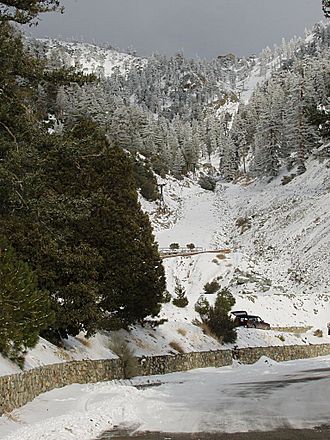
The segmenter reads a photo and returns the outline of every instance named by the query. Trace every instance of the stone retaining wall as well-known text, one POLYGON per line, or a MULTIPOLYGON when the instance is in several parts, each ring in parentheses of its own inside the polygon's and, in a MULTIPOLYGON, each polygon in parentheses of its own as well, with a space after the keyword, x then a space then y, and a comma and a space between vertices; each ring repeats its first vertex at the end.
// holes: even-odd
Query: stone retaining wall
POLYGON ((164 374, 179 371, 185 371, 198 368, 217 367, 227 366, 232 364, 232 354, 231 350, 220 350, 218 351, 196 352, 174 355, 170 355, 147 357, 140 358, 141 371, 140 369, 140 375, 149 375, 164 374))
POLYGON ((238 360, 244 364, 252 364, 259 360, 261 356, 266 356, 274 360, 279 362, 300 359, 311 358, 330 355, 330 344, 320 344, 316 345, 305 345, 283 346, 260 347, 244 348, 236 350, 237 355, 236 356, 238 360))
POLYGON ((58 388, 77 383, 93 383, 123 378, 123 374, 121 365, 119 359, 112 359, 108 360, 96 360, 77 361, 48 365, 37 368, 17 374, 0 377, 0 415, 7 412, 24 405, 42 393, 58 388))
MULTIPOLYGON (((35 369, 17 374, 0 377, 0 415, 24 405, 42 393, 57 388, 76 383, 93 383, 124 378, 123 367, 118 359, 111 359, 107 360, 95 360, 77 361, 43 366, 35 369)), ((278 361, 282 361, 330 355, 330 344, 266 347, 243 348, 234 350, 223 350, 207 352, 198 352, 174 355, 169 355, 139 358, 139 375, 147 375, 164 374, 177 371, 185 371, 196 368, 228 366, 232 364, 233 356, 245 364, 251 364, 255 362, 262 356, 266 356, 278 361)))

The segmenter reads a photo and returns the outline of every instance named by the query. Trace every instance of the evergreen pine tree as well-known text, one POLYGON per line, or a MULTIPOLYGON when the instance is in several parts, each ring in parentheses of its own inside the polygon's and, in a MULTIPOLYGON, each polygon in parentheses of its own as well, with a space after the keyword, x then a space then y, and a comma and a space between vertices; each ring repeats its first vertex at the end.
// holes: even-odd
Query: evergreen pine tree
POLYGON ((34 20, 40 13, 52 11, 57 11, 61 10, 59 0, 4 0, 0 2, 0 22, 4 22, 13 21, 22 24, 26 24, 34 20))
POLYGON ((225 179, 229 181, 234 179, 237 174, 238 166, 238 161, 237 150, 233 141, 230 136, 223 139, 224 147, 223 155, 221 159, 220 168, 219 168, 222 175, 225 179))
POLYGON ((39 333, 51 324, 53 317, 51 312, 49 298, 47 292, 42 291, 38 288, 36 277, 27 264, 17 258, 12 248, 1 245, 0 252, 0 352, 15 361, 21 361, 22 355, 26 349, 34 347, 38 341, 39 333))

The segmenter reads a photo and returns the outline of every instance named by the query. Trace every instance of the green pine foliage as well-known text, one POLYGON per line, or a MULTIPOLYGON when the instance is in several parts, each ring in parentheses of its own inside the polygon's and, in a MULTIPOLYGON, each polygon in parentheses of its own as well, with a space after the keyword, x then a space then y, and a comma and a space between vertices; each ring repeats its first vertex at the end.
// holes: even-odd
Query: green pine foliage
POLYGON ((215 279, 210 282, 205 284, 204 287, 204 293, 207 294, 213 294, 217 292, 220 289, 220 285, 216 279, 215 279))
POLYGON ((134 176, 137 188, 140 190, 141 194, 146 200, 150 201, 154 201, 159 199, 159 193, 157 185, 157 181, 154 174, 151 169, 149 164, 147 162, 143 161, 138 157, 133 158, 133 168, 134 176))
POLYGON ((98 131, 94 123, 90 121, 83 121, 72 130, 71 139, 84 151, 77 167, 75 159, 74 165, 77 175, 73 177, 77 184, 77 189, 90 199, 90 214, 74 228, 100 253, 103 261, 99 276, 101 295, 100 307, 105 313, 103 327, 125 326, 141 321, 148 315, 155 316, 159 313, 165 287, 164 272, 152 231, 148 216, 142 212, 137 195, 131 161, 121 148, 110 145, 103 133, 98 131))
POLYGON ((58 88, 66 83, 85 81, 84 77, 63 70, 50 72, 44 64, 24 49, 20 35, 6 23, 2 23, 0 37, 0 150, 0 238, 5 239, 13 246, 20 260, 27 262, 37 277, 37 292, 47 291, 55 318, 42 334, 55 340, 83 330, 90 336, 98 329, 127 327, 133 323, 142 321, 148 316, 156 316, 160 310, 165 288, 164 272, 149 220, 139 205, 131 160, 122 148, 111 145, 103 130, 96 123, 86 119, 77 120, 58 134, 49 134, 47 124, 43 120, 54 104, 58 88))
POLYGON ((138 202, 131 161, 121 148, 110 145, 102 130, 91 120, 81 120, 63 138, 53 135, 38 153, 40 165, 27 204, 4 221, 8 236, 24 259, 31 261, 37 272, 40 285, 50 292, 56 320, 51 332, 64 336, 77 333, 82 330, 90 334, 101 328, 121 328, 142 320, 149 315, 155 316, 159 313, 165 287, 164 272, 147 215, 143 213, 138 202))
POLYGON ((13 21, 21 24, 25 24, 33 22, 40 13, 52 11, 63 11, 63 8, 60 8, 60 4, 59 0, 4 0, 0 2, 1 9, 0 10, 0 22, 6 22, 13 21))
POLYGON ((11 359, 19 362, 23 353, 27 348, 31 348, 37 343, 40 331, 44 329, 50 325, 53 317, 50 307, 49 298, 46 291, 41 291, 38 287, 36 276, 26 263, 18 259, 11 247, 0 246, 0 253, 0 352, 11 359))
POLYGON ((186 291, 185 290, 177 280, 177 286, 176 284, 175 291, 176 297, 172 299, 173 305, 175 305, 177 307, 182 308, 186 307, 189 303, 189 301, 186 295, 186 291))
POLYGON ((196 303, 195 302, 195 307, 194 307, 196 312, 199 313, 202 318, 208 314, 210 309, 210 305, 208 301, 204 295, 201 295, 198 299, 196 303))
POLYGON ((231 343, 236 341, 237 335, 233 321, 229 318, 229 313, 235 303, 235 300, 233 296, 227 288, 223 288, 218 294, 214 306, 209 307, 206 314, 203 316, 203 320, 208 326, 211 332, 217 336, 221 341, 227 343, 231 343))

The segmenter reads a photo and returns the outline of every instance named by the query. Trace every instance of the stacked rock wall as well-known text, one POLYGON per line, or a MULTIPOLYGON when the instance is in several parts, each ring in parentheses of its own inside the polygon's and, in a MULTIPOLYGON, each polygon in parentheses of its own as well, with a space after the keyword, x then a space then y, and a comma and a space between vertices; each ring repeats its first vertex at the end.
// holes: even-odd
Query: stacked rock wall
MULTIPOLYGON (((110 359, 106 360, 89 360, 68 362, 44 366, 17 374, 5 376, 0 376, 0 415, 22 406, 44 392, 76 383, 93 383, 118 379, 124 379, 124 371, 119 359, 110 359)), ((197 368, 228 366, 232 364, 233 358, 245 364, 255 363, 261 356, 266 356, 280 362, 284 361, 330 355, 330 344, 313 345, 281 346, 241 348, 233 350, 223 350, 204 352, 196 352, 174 355, 155 356, 138 358, 138 375, 157 375, 180 371, 185 371, 197 368)))

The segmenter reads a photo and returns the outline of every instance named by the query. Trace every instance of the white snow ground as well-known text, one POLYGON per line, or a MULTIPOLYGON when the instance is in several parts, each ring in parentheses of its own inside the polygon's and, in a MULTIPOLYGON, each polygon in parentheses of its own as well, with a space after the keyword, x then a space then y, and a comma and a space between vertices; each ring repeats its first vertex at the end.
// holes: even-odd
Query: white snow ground
POLYGON ((75 439, 84 440, 96 438, 99 434, 116 426, 131 427, 140 431, 183 432, 242 432, 252 430, 268 430, 280 427, 303 428, 310 428, 330 422, 328 399, 330 392, 330 357, 278 363, 264 357, 252 366, 244 366, 236 364, 231 367, 201 369, 183 373, 177 373, 149 378, 136 378, 130 382, 113 382, 91 385, 73 385, 43 394, 27 405, 0 419, 0 439, 5 440, 68 440, 75 439), (150 381, 160 386, 138 389, 131 385, 150 384, 150 381))

